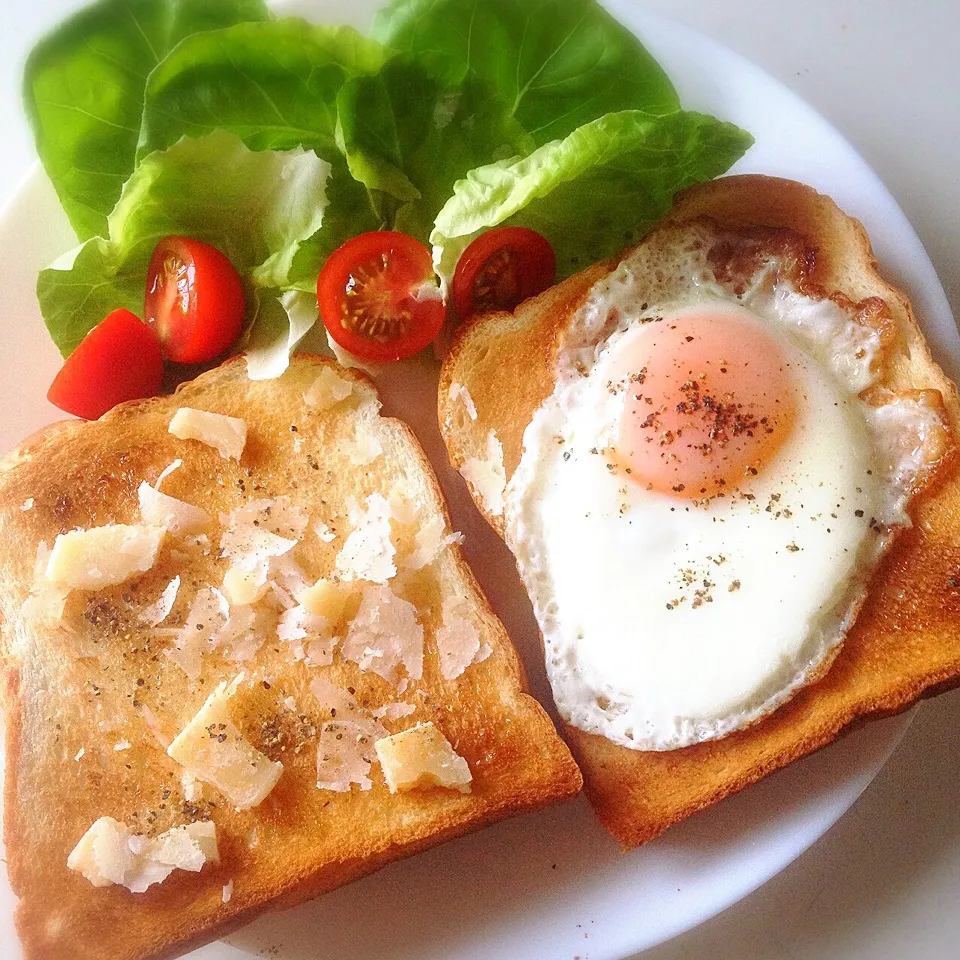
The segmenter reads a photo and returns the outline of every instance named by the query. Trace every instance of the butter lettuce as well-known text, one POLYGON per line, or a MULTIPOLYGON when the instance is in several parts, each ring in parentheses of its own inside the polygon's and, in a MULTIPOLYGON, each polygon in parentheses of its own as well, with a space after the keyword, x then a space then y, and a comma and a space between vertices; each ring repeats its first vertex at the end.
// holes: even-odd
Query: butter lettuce
POLYGON ((248 312, 244 341, 252 377, 276 376, 316 320, 315 279, 329 254, 352 236, 375 229, 398 229, 433 244, 439 274, 448 280, 460 252, 480 231, 502 223, 530 225, 555 245, 561 276, 623 248, 665 212, 678 188, 722 174, 752 142, 746 133, 712 118, 683 112, 672 84, 640 42, 593 0, 394 0, 376 16, 372 39, 346 27, 317 26, 298 19, 272 20, 261 0, 99 0, 41 41, 28 60, 23 91, 39 154, 82 244, 40 274, 37 290, 43 316, 56 345, 67 355, 92 327, 118 306, 142 313, 147 264, 156 242, 172 233, 212 242, 231 259, 246 284, 248 312))
POLYGON ((262 0, 101 0, 67 20, 33 49, 26 63, 23 86, 24 102, 40 159, 80 240, 105 233, 107 216, 119 198, 123 185, 133 170, 148 74, 179 41, 192 34, 249 20, 265 20, 269 15, 262 0))
POLYGON ((48 330, 61 352, 67 356, 94 325, 115 308, 124 307, 142 316, 147 267, 157 241, 170 234, 182 234, 211 243, 228 256, 246 283, 250 326, 255 326, 260 305, 289 287, 300 245, 318 233, 322 224, 330 165, 308 150, 251 152, 235 135, 220 131, 196 139, 184 138, 166 150, 145 157, 125 185, 120 200, 109 216, 106 237, 93 237, 40 274, 37 293, 48 330))
POLYGON ((681 104, 670 80, 636 37, 593 0, 395 0, 376 15, 372 35, 390 48, 409 54, 455 83, 471 74, 483 82, 538 145, 566 136, 578 127, 607 113, 639 108, 654 115, 675 112, 681 104))
POLYGON ((189 37, 165 58, 150 75, 144 98, 138 155, 169 147, 184 135, 196 137, 220 128, 238 135, 252 150, 284 150, 299 146, 313 149, 329 160, 336 151, 337 92, 349 78, 377 71, 385 60, 383 47, 348 27, 317 26, 298 19, 290 18, 271 22, 249 23, 189 37))
POLYGON ((748 149, 753 139, 738 127, 701 114, 680 111, 658 118, 639 111, 621 111, 585 124, 563 139, 548 143, 526 156, 494 163, 473 170, 455 185, 454 193, 439 213, 431 237, 438 274, 449 282, 460 254, 479 233, 499 224, 528 226, 549 238, 557 254, 558 277, 562 278, 595 261, 615 254, 640 236, 669 210, 674 194, 684 187, 722 174, 748 149))
POLYGON ((339 143, 353 177, 367 187, 378 204, 383 220, 392 227, 427 241, 434 218, 450 194, 456 180, 471 168, 533 148, 533 143, 511 116, 509 109, 472 75, 452 83, 424 68, 421 64, 401 56, 388 61, 378 73, 354 78, 345 83, 337 98, 339 143))

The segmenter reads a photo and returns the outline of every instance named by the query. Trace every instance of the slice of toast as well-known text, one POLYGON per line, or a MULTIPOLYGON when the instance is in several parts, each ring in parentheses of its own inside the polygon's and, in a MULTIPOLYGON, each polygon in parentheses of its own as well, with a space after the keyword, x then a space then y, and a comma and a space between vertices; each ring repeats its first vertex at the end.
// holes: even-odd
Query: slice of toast
MULTIPOLYGON (((919 700, 960 684, 960 554, 956 522, 960 511, 960 475, 955 457, 948 458, 911 508, 913 527, 903 532, 875 575, 861 613, 828 674, 758 724, 718 740, 666 752, 639 752, 567 725, 566 734, 583 773, 588 796, 604 826, 626 847, 643 843, 693 813, 715 803, 793 761, 820 748, 861 721, 897 713, 919 700)), ((892 332, 889 387, 901 391, 939 390, 949 430, 955 437, 960 429, 960 408, 955 387, 934 362, 906 297, 881 277, 865 229, 826 197, 799 183, 760 176, 727 177, 692 188, 679 195, 667 222, 679 223, 706 217, 725 230, 788 229, 807 246, 809 281, 823 291, 840 292, 854 303, 882 299, 892 332)), ((501 443, 507 479, 520 461, 525 426, 554 386, 554 361, 562 332, 595 283, 610 273, 616 262, 600 263, 521 306, 515 313, 480 316, 461 329, 440 375, 439 416, 451 461, 458 469, 489 456, 490 430, 501 443), (461 386, 466 389, 474 405, 466 415, 461 386)), ((471 484, 474 499, 491 524, 503 536, 503 518, 491 512, 478 484, 471 484)))
MULTIPOLYGON (((409 427, 380 415, 376 394, 366 377, 321 358, 299 356, 278 381, 250 382, 242 359, 226 363, 166 397, 122 405, 96 422, 63 424, 26 443, 0 464, 0 602, 6 723, 5 837, 11 885, 19 898, 16 921, 28 960, 134 960, 174 956, 223 934, 267 908, 291 906, 374 871, 389 862, 504 818, 578 793, 580 773, 547 715, 527 692, 520 660, 449 535, 449 520, 436 479, 409 427), (311 641, 324 619, 282 636, 276 622, 297 592, 290 580, 351 575, 342 550, 362 519, 366 498, 379 493, 388 506, 391 546, 373 537, 367 545, 396 573, 382 586, 411 603, 424 630, 422 679, 413 655, 394 671, 369 648, 346 656, 344 634, 368 585, 353 580, 344 587, 345 627, 330 612, 327 641, 311 641), (39 544, 72 530, 139 521, 138 490, 179 458, 183 465, 162 480, 162 492, 205 510, 213 521, 203 533, 167 533, 154 566, 118 585, 70 592, 60 619, 52 615, 34 573, 39 544), (278 535, 298 540, 268 594, 255 602, 270 625, 225 645, 206 642, 195 679, 169 655, 190 644, 189 627, 208 637, 207 625, 188 611, 198 591, 222 586, 229 560, 220 558, 220 537, 230 511, 248 505, 251 525, 283 523, 278 535), (431 721, 470 769, 469 793, 434 785, 390 792, 374 756, 369 788, 361 790, 364 769, 347 774, 339 790, 318 788, 318 741, 336 736, 337 707, 356 710, 391 734, 431 721), (114 884, 96 887, 66 862, 81 837, 100 817, 112 817, 136 835, 154 837, 185 823, 213 821, 220 857, 194 873, 181 868, 140 894, 114 884), (252 747, 283 771, 265 800, 249 807, 202 777, 197 781, 165 749, 220 683, 238 678, 228 718, 252 747), (178 439, 167 430, 175 411, 186 406, 243 419, 248 433, 239 461, 196 439, 178 439), (438 659, 439 635, 453 623, 462 639, 442 669, 438 659), (181 583, 172 610, 158 625, 165 588, 178 575, 181 583), (319 391, 309 392, 324 370, 337 372, 319 391)), ((207 728, 215 742, 228 738, 220 722, 207 728)), ((375 607, 366 614, 375 626, 383 611, 375 607)), ((363 544, 348 554, 362 566, 363 544)), ((457 783, 462 787, 463 765, 454 762, 457 783)))

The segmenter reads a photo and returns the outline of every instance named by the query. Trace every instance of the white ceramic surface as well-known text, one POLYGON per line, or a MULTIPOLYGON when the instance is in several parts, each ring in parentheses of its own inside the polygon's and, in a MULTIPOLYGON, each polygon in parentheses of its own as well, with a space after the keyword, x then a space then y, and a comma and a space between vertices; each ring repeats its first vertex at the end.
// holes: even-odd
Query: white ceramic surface
MULTIPOLYGON (((879 723, 678 828, 657 842, 623 857, 596 825, 582 802, 498 826, 403 863, 295 911, 262 919, 226 944, 212 945, 196 955, 211 960, 263 955, 286 958, 401 957, 621 957, 665 939, 719 911, 784 866, 834 822, 874 775, 904 727, 902 720, 879 723)), ((759 71, 711 43, 622 2, 617 11, 638 30, 675 79, 687 104, 738 121, 758 135, 758 145, 741 167, 802 178, 829 192, 868 225, 882 260, 913 295, 943 362, 957 375, 958 344, 949 309, 923 250, 891 197, 842 139, 799 100, 759 71)), ((4 348, 0 357, 0 445, 5 447, 51 417, 41 396, 57 364, 56 353, 43 336, 31 295, 34 271, 70 243, 48 185, 33 177, 0 220, 0 330, 4 348)), ((505 558, 493 537, 473 522, 456 480, 445 473, 456 511, 471 534, 467 550, 483 578, 505 558)), ((526 606, 512 601, 500 610, 523 651, 532 655, 536 648, 526 606)), ((18 956, 9 921, 13 897, 4 889, 0 895, 0 956, 18 956)), ((334 13, 363 23, 372 4, 339 2, 334 13)), ((494 601, 509 602, 510 583, 493 582, 494 601)))

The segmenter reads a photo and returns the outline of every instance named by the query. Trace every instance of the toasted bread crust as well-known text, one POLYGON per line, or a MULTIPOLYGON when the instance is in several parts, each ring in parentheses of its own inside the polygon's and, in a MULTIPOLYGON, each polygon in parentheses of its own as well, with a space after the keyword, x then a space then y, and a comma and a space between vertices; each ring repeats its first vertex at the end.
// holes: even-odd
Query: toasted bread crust
MULTIPOLYGON (((205 664, 201 687, 192 689, 159 648, 145 661, 134 641, 104 635, 104 650, 72 649, 72 641, 39 626, 13 626, 31 585, 37 542, 76 527, 136 520, 136 488, 180 456, 185 465, 168 480, 171 492, 216 514, 254 497, 296 496, 305 508, 340 509, 351 490, 358 496, 400 478, 432 512, 449 517, 435 477, 409 427, 393 419, 378 418, 385 453, 371 466, 351 474, 325 445, 342 413, 309 414, 301 395, 326 358, 299 356, 281 381, 250 382, 241 358, 180 387, 175 396, 125 404, 95 423, 72 423, 31 439, 0 463, 0 603, 6 724, 5 835, 11 884, 20 899, 16 919, 27 959, 132 960, 178 956, 228 932, 269 907, 290 906, 363 876, 394 860, 514 814, 577 794, 582 778, 544 710, 528 695, 520 661, 456 545, 446 550, 416 583, 427 644, 422 703, 400 726, 432 718, 467 759, 475 776, 472 794, 427 789, 391 796, 381 782, 365 793, 334 794, 316 789, 316 748, 284 754, 285 773, 271 795, 253 811, 235 812, 208 786, 203 793, 218 832, 221 860, 196 874, 179 871, 141 895, 119 887, 97 889, 66 867, 66 856, 94 819, 106 814, 128 822, 150 810, 149 833, 183 821, 176 807, 179 772, 125 697, 134 677, 146 676, 143 698, 174 734, 189 719, 215 683, 242 670, 272 679, 271 698, 288 692, 305 715, 318 706, 309 693, 310 667, 274 658, 267 646, 248 664, 205 664), (440 623, 440 600, 451 593, 466 598, 470 617, 494 653, 453 682, 441 679, 429 644, 440 623), (249 425, 247 446, 239 464, 225 461, 211 448, 171 437, 166 429, 174 409, 190 405, 244 418, 249 425), (295 454, 294 435, 330 469, 320 470, 295 454), (98 733, 97 719, 116 711, 124 724, 98 733), (111 745, 122 734, 134 747, 117 755, 111 745), (234 882, 233 899, 222 903, 222 886, 234 882), (72 759, 81 744, 87 751, 82 764, 72 759), (20 511, 26 497, 35 498, 34 510, 20 511), (250 846, 251 830, 258 830, 259 844, 250 846)), ((377 685, 378 679, 336 663, 327 674, 334 682, 377 685)), ((376 393, 365 374, 335 368, 371 397, 376 393)), ((162 556, 154 577, 160 585, 181 569, 162 556)))
MULTIPOLYGON (((960 539, 956 535, 960 504, 960 472, 955 454, 944 458, 933 479, 910 507, 915 526, 902 532, 875 575, 856 624, 827 674, 759 724, 719 740, 669 752, 638 752, 568 726, 565 732, 584 775, 586 792, 604 826, 627 848, 648 841, 670 826, 829 743, 861 722, 901 712, 919 699, 960 685, 960 634, 955 627, 960 610, 960 539)), ((841 294, 854 303, 882 302, 891 333, 884 380, 897 393, 924 391, 939 405, 954 437, 960 430, 960 405, 955 387, 935 363, 906 297, 881 276, 865 229, 828 198, 797 182, 761 176, 727 177, 688 189, 678 196, 668 221, 681 222, 708 216, 723 229, 752 230, 758 227, 790 230, 812 248, 807 279, 817 289, 841 294)), ((508 478, 520 460, 523 431, 541 401, 552 391, 558 333, 598 279, 612 267, 603 263, 520 307, 514 315, 481 316, 461 331, 442 373, 439 409, 441 426, 454 466, 481 453, 487 432, 494 428, 502 443, 508 478), (457 416, 447 391, 454 382, 467 386, 479 414, 475 422, 457 416), (509 362, 510 370, 523 371, 522 383, 500 373, 509 362)), ((501 535, 502 520, 488 517, 501 535)))

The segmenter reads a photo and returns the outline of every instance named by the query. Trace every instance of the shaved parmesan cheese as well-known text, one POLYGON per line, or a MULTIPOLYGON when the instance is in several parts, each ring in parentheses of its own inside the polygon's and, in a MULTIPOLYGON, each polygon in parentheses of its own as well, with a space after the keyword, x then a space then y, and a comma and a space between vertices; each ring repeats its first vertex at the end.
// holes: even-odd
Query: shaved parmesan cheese
POLYGON ((85 530, 76 530, 57 536, 47 564, 46 578, 73 589, 96 590, 125 582, 137 574, 145 572, 154 566, 164 535, 162 528, 138 524, 112 524, 85 530))
POLYGON ((227 884, 223 885, 221 897, 222 903, 226 904, 229 903, 232 898, 234 886, 234 883, 231 879, 227 884))
POLYGON ((299 592, 297 598, 300 604, 312 614, 324 617, 333 628, 342 620, 348 603, 354 591, 354 587, 341 581, 321 578, 314 584, 299 592))
POLYGON ((443 624, 436 634, 436 638, 441 674, 444 679, 452 680, 460 676, 468 667, 489 657, 492 652, 490 645, 481 643, 479 630, 473 622, 463 617, 459 612, 465 604, 461 596, 449 596, 444 600, 442 610, 443 624))
POLYGON ((350 463, 356 466, 366 466, 377 460, 383 452, 382 444, 374 434, 371 425, 358 424, 353 439, 342 445, 347 453, 350 463))
POLYGON ((231 559, 237 566, 250 570, 263 561, 283 555, 296 546, 298 540, 282 537, 262 527, 244 524, 235 526, 225 531, 221 539, 221 556, 231 559))
POLYGON ((449 402, 453 405, 459 400, 463 404, 467 414, 472 421, 476 421, 478 416, 477 410, 472 397, 467 387, 461 384, 455 382, 450 385, 448 393, 449 402))
POLYGON ((202 655, 213 647, 216 635, 226 622, 230 612, 229 605, 222 594, 214 588, 202 588, 197 594, 190 608, 186 622, 178 634, 174 648, 165 650, 165 655, 180 667, 191 679, 195 679, 200 675, 202 667, 202 655))
POLYGON ((176 869, 199 873, 206 862, 219 862, 215 825, 211 822, 198 822, 175 827, 154 838, 134 834, 130 827, 110 817, 102 817, 94 823, 76 845, 67 860, 68 868, 80 873, 95 887, 122 885, 134 893, 143 893, 152 885, 163 881, 176 869))
POLYGON ((369 774, 375 755, 374 744, 383 728, 374 721, 360 720, 338 721, 323 724, 318 741, 317 778, 317 788, 338 792, 349 792, 352 784, 357 784, 362 791, 371 789, 372 783, 369 774))
POLYGON ((399 667, 405 667, 408 678, 421 679, 423 666, 423 629, 416 619, 416 609, 411 603, 397 596, 387 586, 369 586, 364 588, 359 609, 348 629, 342 648, 344 658, 356 663, 364 670, 370 670, 392 683, 397 684, 399 667))
POLYGON ((237 565, 229 567, 225 572, 222 587, 222 592, 231 606, 246 606, 257 602, 264 596, 268 588, 268 581, 269 563, 266 558, 254 564, 250 570, 237 565))
POLYGON ((321 677, 314 677, 310 683, 310 690, 322 707, 330 712, 332 717, 340 720, 363 715, 359 708, 356 700, 348 691, 321 677))
POLYGON ((337 375, 335 371, 329 366, 324 366, 307 389, 303 392, 303 401, 308 407, 317 412, 323 412, 335 406, 347 398, 353 391, 353 382, 337 375))
POLYGON ((212 522, 210 514, 198 507, 160 492, 146 482, 142 482, 138 489, 140 512, 144 523, 159 527, 164 527, 170 533, 176 535, 190 535, 197 534, 209 527, 212 522))
POLYGON ((35 501, 33 497, 29 497, 22 503, 19 509, 23 512, 27 512, 33 509, 35 501))
POLYGON ((271 761, 245 739, 230 717, 229 701, 239 685, 242 674, 228 686, 224 681, 213 692, 196 715, 171 744, 166 753, 195 777, 218 788, 239 811, 259 805, 274 788, 283 770, 282 763, 271 761))
POLYGON ((180 586, 180 577, 176 575, 167 585, 156 602, 145 608, 141 616, 142 622, 149 626, 155 627, 164 622, 172 610, 176 600, 180 586))
POLYGON ((292 606, 294 596, 307 587, 307 578, 303 570, 291 555, 288 553, 270 560, 270 582, 272 587, 280 586, 288 597, 283 606, 292 606))
POLYGON ((128 741, 124 739, 119 741, 115 744, 113 748, 115 752, 120 752, 125 751, 131 748, 132 744, 128 741))
POLYGON ((239 460, 245 445, 247 430, 247 426, 244 420, 215 413, 184 407, 177 410, 169 425, 169 432, 180 439, 189 440, 196 440, 216 449, 223 458, 239 460))
POLYGON ((194 803, 200 800, 202 796, 202 784, 191 774, 185 771, 182 775, 181 782, 184 800, 189 803, 194 803))
POLYGON ((391 506, 381 494, 372 494, 366 499, 367 509, 363 511, 354 503, 349 510, 349 518, 353 528, 336 559, 336 569, 344 580, 365 580, 375 583, 384 583, 397 573, 394 562, 395 548, 391 540, 391 506))
POLYGON ((311 613, 305 606, 295 606, 284 612, 281 616, 278 623, 277 635, 280 640, 286 642, 292 642, 312 637, 318 639, 325 639, 330 637, 329 624, 324 617, 311 613))
POLYGON ((329 526, 321 521, 315 521, 313 528, 317 536, 322 542, 327 543, 333 542, 336 538, 336 536, 329 526))
POLYGON ((178 458, 173 461, 165 468, 161 472, 153 485, 155 489, 159 490, 164 480, 174 472, 182 467, 183 463, 182 459, 178 458))
POLYGON ((292 502, 289 497, 283 496, 273 499, 264 498, 250 501, 227 514, 221 514, 221 524, 226 528, 239 528, 252 526, 270 531, 280 537, 298 540, 302 538, 309 523, 309 517, 304 510, 292 502))
POLYGON ((431 722, 425 722, 394 735, 378 740, 375 745, 376 755, 380 761, 386 782, 392 794, 421 787, 439 786, 469 793, 471 789, 472 775, 466 760, 457 754, 442 732, 431 722))
POLYGON ((41 540, 38 545, 34 571, 34 581, 30 595, 22 607, 21 614, 29 622, 54 621, 61 619, 70 588, 49 579, 46 574, 50 554, 50 550, 46 542, 41 540))
POLYGON ((443 515, 435 515, 420 527, 415 534, 414 548, 401 564, 404 568, 416 571, 421 569, 433 562, 445 547, 453 543, 462 543, 464 534, 457 532, 445 535, 446 524, 443 515))
POLYGON ((502 516, 504 508, 504 493, 506 485, 506 478, 503 455, 503 448, 494 430, 490 430, 487 437, 485 459, 471 458, 466 460, 460 468, 460 473, 473 488, 487 512, 494 516, 502 516))
POLYGON ((401 702, 395 702, 382 705, 372 711, 372 716, 377 719, 396 720, 401 719, 415 712, 416 708, 413 704, 401 702))
POLYGON ((74 761, 79 762, 83 757, 85 753, 85 748, 81 747, 78 751, 74 757, 74 761))
POLYGON ((253 658, 275 626, 275 615, 271 610, 260 608, 254 609, 248 606, 231 606, 225 623, 220 627, 212 638, 212 644, 224 658, 233 661, 247 661, 253 658))
POLYGON ((308 664, 319 667, 331 665, 333 661, 333 653, 336 639, 332 637, 323 638, 310 640, 305 649, 305 658, 308 664))

